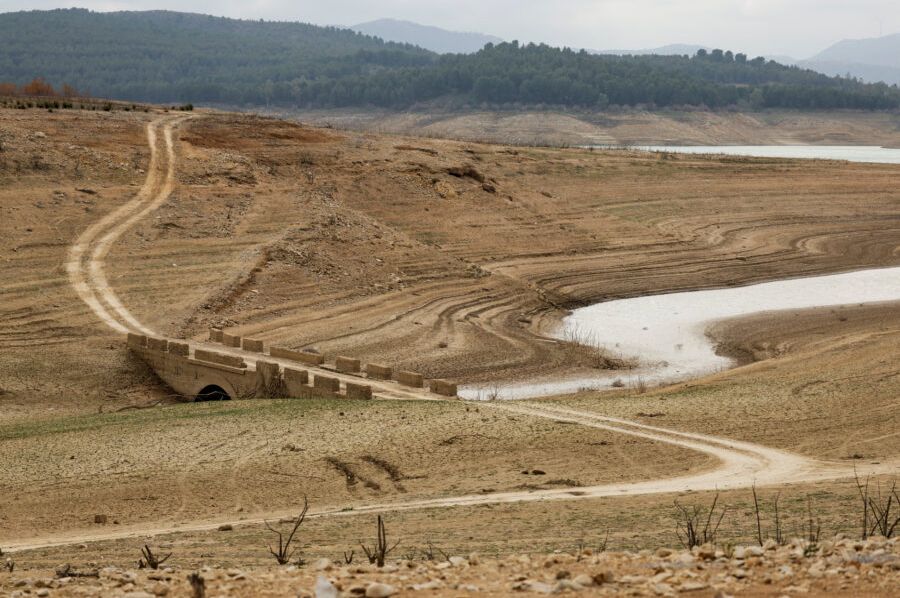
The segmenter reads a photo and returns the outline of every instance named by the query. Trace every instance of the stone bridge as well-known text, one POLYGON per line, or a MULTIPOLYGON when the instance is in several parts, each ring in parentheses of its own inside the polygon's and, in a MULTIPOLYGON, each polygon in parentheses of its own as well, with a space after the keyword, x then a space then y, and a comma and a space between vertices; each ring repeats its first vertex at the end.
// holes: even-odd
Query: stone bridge
POLYGON ((382 364, 363 364, 357 359, 339 356, 329 363, 325 355, 276 347, 266 348, 263 341, 235 336, 218 329, 210 329, 210 343, 194 344, 132 333, 128 334, 127 347, 152 368, 161 379, 179 394, 192 401, 255 398, 328 398, 370 399, 374 397, 397 399, 439 399, 457 396, 457 384, 444 380, 427 380, 416 372, 400 371, 382 364))

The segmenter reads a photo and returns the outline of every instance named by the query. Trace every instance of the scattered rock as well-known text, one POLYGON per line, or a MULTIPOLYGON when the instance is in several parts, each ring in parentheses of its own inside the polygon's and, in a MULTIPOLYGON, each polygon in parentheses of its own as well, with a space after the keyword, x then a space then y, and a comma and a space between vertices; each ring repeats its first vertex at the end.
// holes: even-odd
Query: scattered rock
POLYGON ((220 531, 233 531, 233 525, 229 524, 221 524, 223 525, 218 526, 217 530, 220 531))
POLYGON ((448 183, 445 181, 439 180, 434 183, 434 188, 437 193, 441 198, 445 199, 449 199, 456 198, 458 195, 457 191, 448 183))
POLYGON ((594 579, 590 576, 586 574, 582 573, 574 577, 573 581, 579 585, 586 588, 594 585, 594 579))
POLYGON ((365 595, 366 598, 387 598, 397 593, 397 588, 391 585, 383 583, 376 582, 371 584, 366 588, 365 595))
POLYGON ((534 593, 551 594, 556 590, 556 587, 546 583, 537 581, 526 580, 513 585, 512 589, 517 591, 536 592, 534 593))
POLYGON ((315 598, 339 598, 340 593, 336 587, 327 579, 323 576, 319 576, 316 583, 314 591, 315 598))
POLYGON ((480 183, 485 183, 485 176, 471 165, 462 165, 464 166, 451 167, 447 169, 447 173, 458 178, 463 178, 467 177, 475 180, 480 183))

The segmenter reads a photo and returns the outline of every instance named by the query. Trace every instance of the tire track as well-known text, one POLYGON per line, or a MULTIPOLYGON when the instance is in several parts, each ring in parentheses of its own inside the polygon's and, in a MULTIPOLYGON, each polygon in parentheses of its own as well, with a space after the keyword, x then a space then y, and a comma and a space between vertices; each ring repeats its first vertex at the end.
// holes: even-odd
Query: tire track
POLYGON ((190 117, 165 117, 148 123, 146 129, 151 154, 147 178, 135 198, 115 210, 87 228, 70 248, 66 268, 70 283, 80 298, 103 323, 119 333, 137 332, 149 335, 155 334, 135 318, 121 302, 107 281, 104 270, 104 260, 111 247, 130 227, 166 201, 174 188, 175 174, 175 157, 173 129, 190 117), (161 127, 166 156, 160 158, 159 131, 161 127))

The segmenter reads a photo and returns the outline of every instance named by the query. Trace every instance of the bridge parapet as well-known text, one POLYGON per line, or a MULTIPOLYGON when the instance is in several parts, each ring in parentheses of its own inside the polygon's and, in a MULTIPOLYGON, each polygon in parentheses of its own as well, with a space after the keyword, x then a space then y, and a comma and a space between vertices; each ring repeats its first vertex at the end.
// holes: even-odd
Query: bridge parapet
MULTIPOLYGON (((255 360, 248 365, 245 357, 232 351, 218 351, 203 347, 191 347, 190 343, 128 333, 127 347, 150 365, 162 379, 180 394, 190 399, 209 396, 237 398, 290 398, 343 397, 355 399, 372 399, 373 387, 363 381, 367 378, 414 388, 425 388, 425 378, 417 372, 397 371, 388 366, 377 364, 363 364, 356 358, 338 356, 334 365, 325 364, 326 357, 322 354, 270 346, 267 355, 263 341, 244 338, 213 328, 209 335, 211 340, 221 339, 221 344, 230 348, 238 348, 267 357, 295 362, 299 365, 309 366, 313 371, 288 366, 264 359, 255 360), (359 378, 359 382, 346 380, 347 376, 359 378), (329 372, 340 373, 340 377, 331 376, 329 372)), ((457 384, 444 380, 429 380, 427 388, 431 393, 445 397, 457 397, 457 384)))

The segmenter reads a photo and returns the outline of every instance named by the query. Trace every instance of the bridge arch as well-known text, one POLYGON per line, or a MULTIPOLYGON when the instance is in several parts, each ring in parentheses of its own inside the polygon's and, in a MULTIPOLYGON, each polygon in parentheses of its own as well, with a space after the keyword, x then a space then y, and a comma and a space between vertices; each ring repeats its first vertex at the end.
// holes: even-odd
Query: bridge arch
POLYGON ((244 393, 240 392, 245 386, 242 375, 239 379, 232 380, 230 375, 226 372, 218 372, 209 368, 199 368, 193 372, 192 380, 180 391, 188 400, 196 402, 229 400, 241 398, 244 393))
POLYGON ((233 397, 229 394, 227 390, 216 384, 210 384, 203 387, 196 395, 193 399, 196 402, 220 401, 231 400, 233 397))

